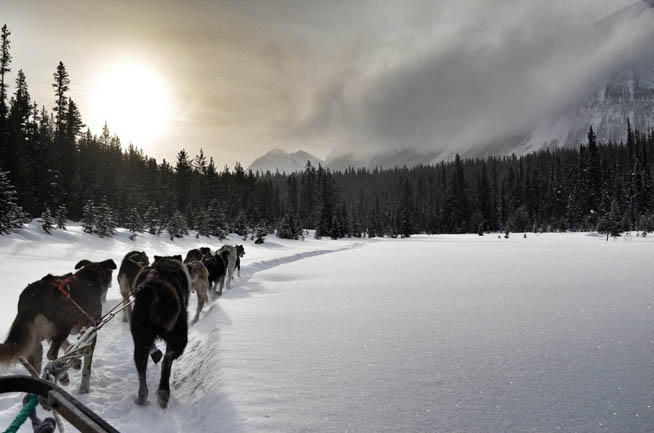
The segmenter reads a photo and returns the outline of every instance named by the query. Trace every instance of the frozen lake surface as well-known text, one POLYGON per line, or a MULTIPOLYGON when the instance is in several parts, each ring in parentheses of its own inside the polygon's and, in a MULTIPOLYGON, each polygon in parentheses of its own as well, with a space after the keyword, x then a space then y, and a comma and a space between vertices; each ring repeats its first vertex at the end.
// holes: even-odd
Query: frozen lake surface
MULTIPOLYGON (((271 237, 262 247, 247 242, 241 280, 191 328, 186 354, 173 367, 171 405, 165 413, 154 403, 144 409, 133 404, 137 386, 129 327, 116 320, 100 333, 90 395, 80 398, 123 432, 470 432, 650 432, 654 430, 654 271, 654 238, 610 241, 581 234, 555 234, 504 239, 493 236, 418 236, 404 240, 283 241, 271 237)), ((114 240, 91 238, 73 229, 50 238, 34 230, 0 240, 3 276, 0 333, 4 337, 14 316, 17 297, 26 284, 47 272, 69 271, 80 258, 119 260, 130 248, 145 249, 149 255, 180 252, 209 242, 188 238, 174 243, 144 235, 133 244, 123 232, 114 240)), ((0 395, 0 426, 7 426, 19 408, 17 396, 0 395)), ((159 371, 151 365, 148 373, 151 390, 155 389, 159 371)), ((120 299, 115 282, 107 305, 112 305, 120 299)), ((80 377, 75 371, 70 388, 74 393, 80 377)), ((17 368, 3 368, 3 373, 21 373, 17 368)))

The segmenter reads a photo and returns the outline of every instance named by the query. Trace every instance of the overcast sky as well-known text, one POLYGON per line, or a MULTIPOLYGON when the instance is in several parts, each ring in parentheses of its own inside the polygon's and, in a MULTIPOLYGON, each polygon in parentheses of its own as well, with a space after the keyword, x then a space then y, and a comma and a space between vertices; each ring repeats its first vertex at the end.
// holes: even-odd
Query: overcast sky
POLYGON ((563 103, 564 99, 588 90, 615 66, 640 49, 653 23, 642 20, 599 32, 593 24, 635 0, 497 0, 325 1, 321 0, 145 1, 49 1, 1 0, 0 15, 12 32, 12 80, 19 68, 25 71, 33 98, 50 108, 53 104, 52 73, 60 59, 67 67, 72 83, 70 95, 79 103, 85 122, 98 134, 104 119, 97 109, 96 77, 119 61, 131 60, 147 65, 163 77, 170 92, 171 115, 164 133, 134 143, 154 157, 171 159, 182 146, 194 155, 201 147, 221 165, 238 160, 245 164, 276 146, 290 151, 304 149, 320 157, 350 150, 366 154, 385 149, 464 149, 481 144, 483 139, 517 131, 563 103))

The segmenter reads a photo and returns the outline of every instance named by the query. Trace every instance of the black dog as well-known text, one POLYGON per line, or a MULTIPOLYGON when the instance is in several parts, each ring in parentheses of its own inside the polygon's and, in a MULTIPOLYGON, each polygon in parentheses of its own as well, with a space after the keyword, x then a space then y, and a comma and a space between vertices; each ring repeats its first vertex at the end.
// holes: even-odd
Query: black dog
POLYGON ((160 381, 157 393, 159 405, 163 408, 167 407, 170 395, 169 380, 173 361, 184 353, 188 338, 187 307, 190 290, 190 278, 180 256, 164 257, 155 256, 153 264, 140 272, 134 284, 136 293, 131 322, 131 331, 134 343, 134 359, 139 376, 139 388, 136 403, 140 405, 146 405, 148 393, 146 375, 148 356, 155 339, 160 338, 166 342, 166 352, 163 359, 160 381))

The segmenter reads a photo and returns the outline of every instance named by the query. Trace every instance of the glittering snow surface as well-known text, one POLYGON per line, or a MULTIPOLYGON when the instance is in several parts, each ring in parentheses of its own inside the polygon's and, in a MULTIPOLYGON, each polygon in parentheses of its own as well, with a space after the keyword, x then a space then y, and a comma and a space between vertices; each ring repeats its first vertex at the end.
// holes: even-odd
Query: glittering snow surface
MULTIPOLYGON (((135 406, 137 385, 129 327, 116 319, 101 331, 95 357, 91 394, 78 397, 122 432, 496 432, 650 432, 654 427, 654 251, 654 239, 628 238, 610 242, 585 234, 549 234, 498 240, 497 236, 418 236, 402 240, 328 240, 284 241, 270 236, 262 246, 246 241, 241 280, 235 279, 232 290, 206 308, 197 325, 191 326, 186 354, 173 365, 170 407, 164 412, 156 405, 155 392, 160 368, 149 364, 150 407, 135 406)), ((79 226, 47 236, 34 227, 0 239, 1 271, 0 337, 4 337, 14 317, 17 299, 23 287, 47 273, 69 272, 78 260, 113 258, 117 264, 130 249, 144 249, 150 256, 180 253, 197 246, 219 247, 223 241, 189 238, 174 241, 142 234, 134 243, 121 231, 115 239, 104 240, 80 233, 79 226)), ((19 409, 19 396, 0 394, 0 428, 6 427, 19 409)), ((119 301, 118 284, 113 283, 105 309, 119 301)), ((69 389, 75 396, 80 374, 74 371, 69 389)), ((0 367, 3 374, 23 373, 19 367, 0 367)), ((241 243, 236 236, 224 242, 241 243)), ((194 297, 188 311, 195 311, 194 297)))

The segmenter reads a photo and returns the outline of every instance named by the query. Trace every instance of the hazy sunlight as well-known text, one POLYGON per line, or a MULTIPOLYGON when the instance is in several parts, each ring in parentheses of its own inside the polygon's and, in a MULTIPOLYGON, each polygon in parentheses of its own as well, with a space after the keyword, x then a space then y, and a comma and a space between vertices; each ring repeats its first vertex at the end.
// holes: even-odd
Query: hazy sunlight
POLYGON ((146 64, 130 61, 124 61, 115 64, 99 74, 95 84, 92 96, 93 119, 101 124, 107 122, 111 131, 118 134, 124 144, 132 142, 139 147, 147 147, 155 138, 163 133, 170 118, 170 102, 168 86, 163 76, 146 64))

